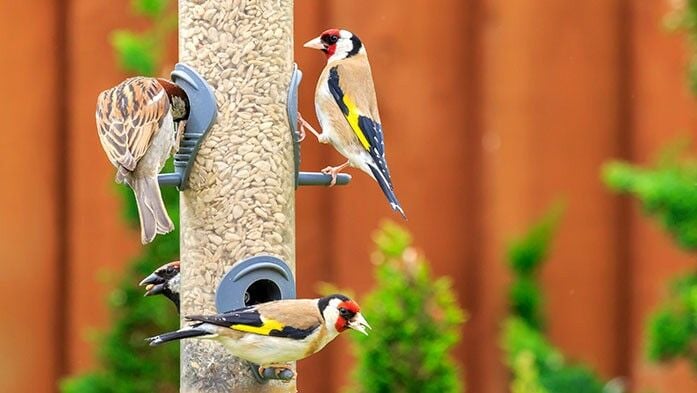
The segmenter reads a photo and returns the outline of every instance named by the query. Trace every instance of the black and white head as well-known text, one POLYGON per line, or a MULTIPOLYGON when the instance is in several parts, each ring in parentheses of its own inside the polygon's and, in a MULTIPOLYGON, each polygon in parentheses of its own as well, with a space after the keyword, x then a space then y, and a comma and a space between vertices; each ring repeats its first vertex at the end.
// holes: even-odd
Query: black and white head
POLYGON ((166 264, 160 267, 138 284, 141 286, 145 286, 146 291, 144 296, 149 296, 161 294, 165 296, 173 302, 179 311, 180 293, 180 261, 175 261, 166 264))
POLYGON ((371 328, 367 321, 362 315, 360 311, 360 307, 356 302, 345 296, 340 294, 334 294, 319 299, 318 306, 323 317, 328 330, 334 331, 338 334, 348 329, 354 329, 368 336, 367 329, 371 328))
POLYGON ((341 29, 330 29, 325 31, 316 38, 305 43, 304 47, 321 50, 327 57, 327 62, 330 63, 334 61, 345 59, 360 54, 365 54, 366 52, 364 45, 358 37, 349 31, 341 29))

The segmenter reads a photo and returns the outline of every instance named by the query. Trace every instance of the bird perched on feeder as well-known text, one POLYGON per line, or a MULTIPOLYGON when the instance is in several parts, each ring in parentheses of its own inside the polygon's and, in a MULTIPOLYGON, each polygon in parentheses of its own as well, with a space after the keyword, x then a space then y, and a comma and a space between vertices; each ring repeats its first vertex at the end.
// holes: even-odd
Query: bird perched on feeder
POLYGON ((144 296, 163 295, 173 302, 177 309, 178 313, 180 309, 180 261, 174 261, 161 266, 139 283, 140 286, 145 286, 146 291, 144 296))
POLYGON ((353 329, 367 335, 368 323, 362 315, 358 304, 344 295, 335 294, 326 297, 315 299, 293 299, 268 302, 216 315, 198 315, 185 317, 192 323, 188 326, 177 331, 162 334, 148 339, 149 343, 153 346, 171 341, 195 337, 215 340, 221 343, 232 355, 259 365, 259 374, 264 375, 265 368, 274 368, 277 376, 282 372, 291 368, 287 363, 305 358, 319 351, 346 329, 353 329))
POLYGON ((384 138, 370 66, 365 47, 357 36, 347 30, 331 29, 325 31, 318 37, 304 44, 305 47, 321 50, 327 56, 327 63, 319 78, 315 94, 315 107, 322 131, 321 135, 299 115, 301 140, 305 136, 305 127, 316 135, 320 143, 331 143, 338 152, 349 160, 345 163, 338 166, 325 168, 321 171, 332 176, 331 186, 335 184, 337 174, 349 165, 361 169, 376 180, 394 210, 398 212, 406 219, 406 215, 396 197, 385 156, 384 138))
POLYGON ((138 207, 141 229, 141 239, 143 244, 151 242, 157 234, 164 234, 173 230, 174 226, 164 206, 157 180, 157 176, 167 160, 177 149, 189 112, 189 103, 185 92, 175 84, 165 79, 141 77, 134 77, 126 80, 116 86, 101 93, 97 99, 96 122, 100 141, 111 163, 117 168, 116 181, 130 186, 134 191, 138 207))

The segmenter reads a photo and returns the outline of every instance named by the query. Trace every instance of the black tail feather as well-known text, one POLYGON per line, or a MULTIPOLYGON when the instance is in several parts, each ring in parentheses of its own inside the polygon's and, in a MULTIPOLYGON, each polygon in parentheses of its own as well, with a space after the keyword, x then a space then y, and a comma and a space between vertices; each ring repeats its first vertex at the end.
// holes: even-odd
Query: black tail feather
POLYGON ((156 346, 168 342, 187 338, 198 337, 203 336, 211 334, 205 330, 195 329, 188 329, 165 333, 146 339, 149 343, 150 346, 156 346))
POLYGON ((386 179, 382 172, 377 168, 371 165, 368 165, 384 194, 387 198, 393 210, 399 213, 406 220, 407 218, 394 192, 390 181, 386 179))

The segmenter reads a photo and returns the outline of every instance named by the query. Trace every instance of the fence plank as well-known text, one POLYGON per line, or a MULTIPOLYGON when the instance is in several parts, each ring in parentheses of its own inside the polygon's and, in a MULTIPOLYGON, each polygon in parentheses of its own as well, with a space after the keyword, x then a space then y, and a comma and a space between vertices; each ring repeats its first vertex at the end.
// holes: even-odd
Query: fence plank
POLYGON ((617 1, 566 2, 544 1, 508 1, 488 0, 485 7, 483 78, 484 94, 483 137, 485 149, 483 178, 485 230, 484 251, 480 313, 484 326, 481 337, 488 349, 480 354, 480 367, 485 383, 477 388, 478 392, 501 392, 507 389, 506 374, 501 365, 501 353, 496 350, 499 324, 505 312, 506 273, 502 263, 504 246, 510 234, 519 232, 558 195, 563 196, 569 207, 544 274, 551 339, 572 357, 587 361, 607 376, 614 375, 620 368, 618 357, 622 305, 617 303, 618 228, 616 203, 600 185, 598 170, 604 161, 618 152, 620 82, 618 25, 620 8, 617 1))
POLYGON ((57 344, 61 320, 58 275, 64 261, 60 261, 60 188, 58 171, 62 158, 58 143, 60 127, 57 102, 61 99, 58 81, 59 54, 57 7, 54 1, 42 0, 34 2, 0 2, 0 30, 4 38, 0 42, 0 51, 4 60, 0 63, 0 72, 3 76, 3 99, 0 108, 0 116, 3 120, 3 157, 0 161, 0 176, 5 182, 0 198, 0 247, 3 251, 4 267, 0 280, 0 299, 4 317, 0 326, 0 392, 51 392, 55 390, 54 381, 60 369, 61 348, 57 344))
POLYGON ((66 76, 70 82, 69 95, 70 153, 68 157, 70 169, 69 244, 70 254, 68 324, 66 343, 69 355, 69 372, 74 373, 93 368, 95 351, 90 333, 108 328, 109 316, 107 296, 120 277, 130 260, 140 249, 137 231, 127 228, 122 217, 121 199, 113 182, 114 170, 100 147, 94 121, 94 110, 97 96, 100 91, 112 86, 125 77, 119 69, 109 43, 109 33, 115 29, 142 25, 143 20, 135 20, 129 13, 129 2, 117 2, 109 0, 76 0, 71 2, 69 17, 70 71, 66 76))
MULTIPOLYGON (((359 170, 348 170, 354 177, 351 186, 330 191, 334 196, 333 240, 334 282, 364 294, 373 282, 369 255, 373 250, 372 233, 383 219, 393 220, 407 227, 414 234, 416 246, 424 250, 433 266, 434 274, 451 276, 463 302, 467 266, 473 245, 470 219, 472 215, 471 194, 469 183, 471 159, 468 155, 469 136, 473 133, 467 114, 467 106, 472 104, 466 86, 468 76, 467 47, 456 42, 468 31, 462 19, 467 9, 465 1, 440 1, 437 7, 431 4, 413 2, 403 7, 396 7, 391 2, 356 1, 349 7, 342 1, 331 1, 330 25, 352 29, 364 42, 370 57, 385 131, 387 158, 390 165, 397 194, 409 218, 406 223, 392 211, 375 182, 359 170)), ((349 385, 350 352, 344 339, 338 343, 342 356, 333 363, 334 391, 349 385)), ((328 164, 339 164, 343 159, 333 151, 328 164)), ((457 358, 464 363, 465 351, 463 345, 457 351, 457 358)))
MULTIPOLYGON (((694 135, 694 129, 697 125, 697 115, 694 96, 690 94, 686 85, 687 60, 690 56, 682 34, 669 34, 661 25, 662 19, 668 11, 669 3, 662 0, 631 2, 632 28, 632 122, 631 159, 645 164, 653 160, 661 147, 681 136, 694 135)), ((667 296, 668 283, 675 276, 694 269, 694 256, 679 251, 672 240, 660 229, 657 221, 647 219, 640 211, 638 205, 634 204, 630 230, 633 272, 631 303, 630 335, 632 344, 631 371, 633 390, 684 393, 697 391, 697 381, 689 365, 683 363, 662 367, 647 363, 644 344, 647 318, 652 310, 667 296)))

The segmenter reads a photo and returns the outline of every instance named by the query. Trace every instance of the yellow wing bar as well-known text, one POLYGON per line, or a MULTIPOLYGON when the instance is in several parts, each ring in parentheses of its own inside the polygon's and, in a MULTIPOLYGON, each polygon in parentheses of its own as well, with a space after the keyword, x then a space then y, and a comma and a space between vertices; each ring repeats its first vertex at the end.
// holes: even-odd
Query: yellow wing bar
POLYGON ((344 104, 348 110, 348 112, 345 116, 354 132, 362 145, 366 150, 370 150, 370 144, 368 140, 360 127, 359 122, 359 115, 358 110, 355 103, 346 95, 341 98, 344 104))
POLYGON ((273 320, 265 320, 262 326, 257 327, 243 324, 234 324, 230 326, 231 329, 239 331, 268 336, 272 330, 282 331, 284 327, 283 323, 273 320))

